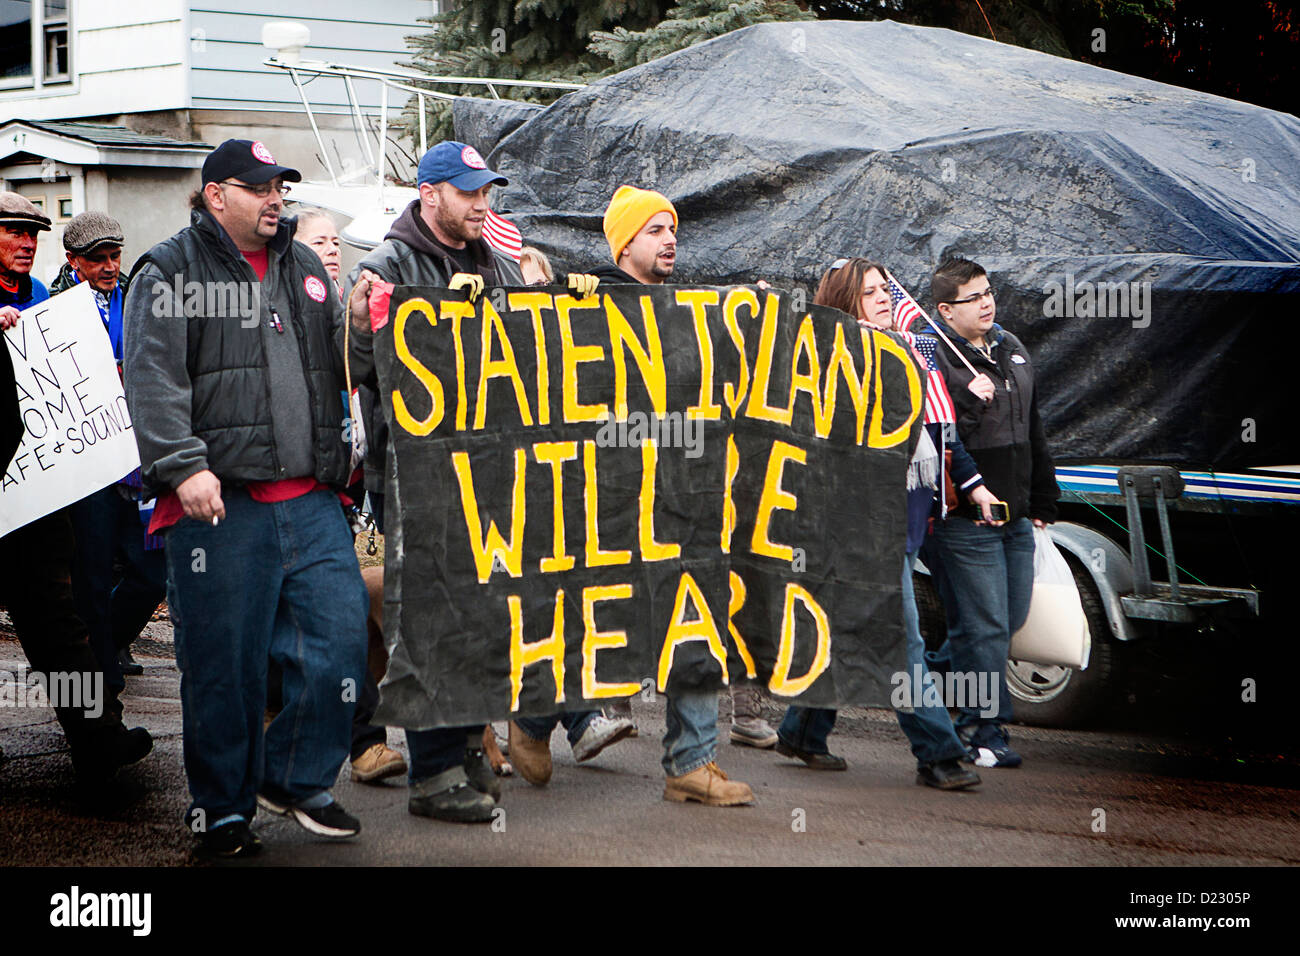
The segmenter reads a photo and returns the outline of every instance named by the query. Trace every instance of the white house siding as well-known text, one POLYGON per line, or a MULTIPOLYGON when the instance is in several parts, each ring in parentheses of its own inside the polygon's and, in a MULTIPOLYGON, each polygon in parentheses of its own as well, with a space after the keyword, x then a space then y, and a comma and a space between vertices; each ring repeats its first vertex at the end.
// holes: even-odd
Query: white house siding
POLYGON ((74 78, 71 83, 46 86, 40 90, 11 90, 0 93, 0 119, 66 119, 185 108, 189 103, 187 64, 190 44, 185 0, 73 0, 71 64, 74 78))
MULTIPOLYGON (((431 0, 310 0, 224 0, 220 7, 191 3, 191 28, 202 40, 192 55, 192 106, 197 109, 301 111, 299 96, 288 75, 261 65, 272 52, 261 45, 262 26, 271 20, 290 20, 306 24, 312 36, 301 56, 308 59, 390 69, 410 56, 404 37, 430 28, 416 22, 417 17, 429 17, 435 8, 431 0)), ((339 79, 315 78, 306 89, 313 109, 322 112, 346 112, 348 100, 344 84, 339 79)), ((357 99, 368 113, 378 109, 381 94, 377 82, 356 82, 357 99)), ((403 102, 390 102, 390 107, 400 107, 403 102)))

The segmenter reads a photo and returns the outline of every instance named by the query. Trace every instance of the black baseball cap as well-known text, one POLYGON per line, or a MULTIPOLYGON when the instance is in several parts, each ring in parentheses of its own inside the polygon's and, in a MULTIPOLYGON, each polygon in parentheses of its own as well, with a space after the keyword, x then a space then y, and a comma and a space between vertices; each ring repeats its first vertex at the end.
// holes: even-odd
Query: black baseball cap
POLYGON ((237 179, 250 185, 258 185, 269 181, 277 176, 292 182, 301 182, 302 176, 296 169, 278 165, 268 148, 260 141, 230 139, 221 144, 209 154, 202 167, 202 184, 217 183, 230 179, 237 179))

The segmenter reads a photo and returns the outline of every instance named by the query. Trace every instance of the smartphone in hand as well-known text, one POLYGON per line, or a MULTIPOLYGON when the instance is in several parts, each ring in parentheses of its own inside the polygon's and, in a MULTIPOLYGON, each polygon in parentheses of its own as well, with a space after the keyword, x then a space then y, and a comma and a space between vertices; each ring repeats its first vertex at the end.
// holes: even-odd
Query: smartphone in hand
POLYGON ((1005 522, 1009 521, 1009 507, 1007 503, 1002 501, 996 501, 989 504, 990 517, 992 521, 1001 522, 1005 522))

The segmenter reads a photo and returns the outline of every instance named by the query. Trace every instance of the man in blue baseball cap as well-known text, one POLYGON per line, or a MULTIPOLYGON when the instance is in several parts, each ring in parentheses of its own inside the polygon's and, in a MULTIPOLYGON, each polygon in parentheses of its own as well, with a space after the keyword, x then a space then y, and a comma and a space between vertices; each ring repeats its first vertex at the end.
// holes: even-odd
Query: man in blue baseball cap
POLYGON ((353 315, 368 315, 366 303, 375 281, 457 288, 473 286, 476 293, 485 286, 523 285, 518 263, 492 249, 481 236, 489 207, 488 196, 493 185, 508 185, 508 180, 488 167, 474 146, 446 140, 427 151, 418 165, 417 181, 420 194, 394 222, 383 243, 367 256, 349 278, 348 292, 353 298, 353 315))
MULTIPOLYGON (((419 163, 417 175, 419 194, 393 223, 383 243, 367 255, 349 276, 344 293, 351 303, 353 368, 365 367, 371 354, 370 297, 385 297, 392 284, 469 289, 475 298, 485 287, 526 285, 517 263, 491 247, 481 236, 493 185, 507 185, 507 179, 488 167, 474 146, 446 140, 427 151, 419 163)), ((481 750, 484 725, 407 732, 410 760, 410 813, 458 822, 490 822, 501 789, 481 750)), ((367 432, 373 454, 366 470, 386 476, 387 427, 367 432)), ((381 505, 374 510, 382 532, 384 520, 381 505)), ((381 487, 372 496, 373 503, 383 501, 381 487)), ((363 384, 377 384, 372 371, 363 384)))

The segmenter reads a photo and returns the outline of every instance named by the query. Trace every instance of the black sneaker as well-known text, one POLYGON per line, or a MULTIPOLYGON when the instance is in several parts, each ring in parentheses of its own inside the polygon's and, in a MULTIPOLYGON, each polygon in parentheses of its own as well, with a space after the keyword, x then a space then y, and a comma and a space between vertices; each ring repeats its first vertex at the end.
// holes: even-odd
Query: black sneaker
POLYGON ((262 846, 261 841, 251 829, 248 823, 242 820, 237 820, 199 835, 196 851, 199 855, 210 858, 229 859, 244 858, 256 855, 261 852, 262 846))
POLYGON ((343 839, 353 837, 359 834, 361 827, 359 820, 348 813, 336 800, 322 807, 309 809, 298 807, 293 807, 290 814, 297 823, 305 829, 317 835, 333 839, 343 839))
POLYGON ((993 724, 981 725, 967 734, 958 734, 969 749, 969 761, 979 767, 992 768, 1014 768, 1022 765, 1022 756, 1009 746, 1009 736, 1004 728, 993 724))
POLYGON ((260 792, 257 796, 257 804, 259 808, 275 815, 284 816, 288 816, 290 812, 291 808, 289 804, 271 798, 260 792))
POLYGON ((333 839, 345 839, 358 835, 362 826, 359 821, 345 811, 336 800, 322 807, 312 808, 304 808, 283 803, 259 793, 257 799, 258 807, 274 814, 290 817, 307 831, 317 835, 333 839))
POLYGON ((484 751, 481 746, 467 747, 465 754, 464 768, 468 784, 477 791, 492 798, 494 802, 500 802, 502 791, 501 784, 493 771, 484 751))
POLYGON ((495 802, 491 797, 472 786, 468 780, 463 766, 456 766, 433 777, 413 782, 409 791, 408 811, 413 814, 451 822, 478 823, 492 821, 495 810, 495 802))

